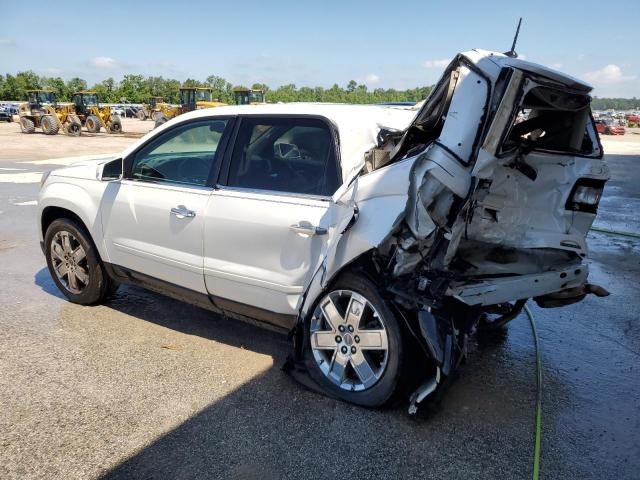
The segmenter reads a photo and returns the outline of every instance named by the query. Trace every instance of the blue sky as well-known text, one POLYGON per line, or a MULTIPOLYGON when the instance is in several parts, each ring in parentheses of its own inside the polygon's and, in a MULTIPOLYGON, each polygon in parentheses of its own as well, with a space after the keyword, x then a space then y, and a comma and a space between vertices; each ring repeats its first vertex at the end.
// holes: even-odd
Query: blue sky
POLYGON ((638 52, 640 1, 550 1, 523 2, 515 1, 480 2, 400 1, 261 1, 243 0, 239 2, 187 1, 100 1, 68 2, 0 0, 0 73, 31 69, 42 75, 85 78, 91 83, 111 76, 118 80, 126 73, 202 79, 213 73, 224 77, 234 84, 260 82, 274 87, 291 82, 299 86, 330 86, 335 82, 344 86, 351 78, 372 88, 407 88, 435 83, 447 61, 457 52, 475 48, 506 51, 510 46, 518 17, 524 18, 517 50, 525 59, 555 67, 594 84, 596 96, 640 96, 640 56, 638 52))

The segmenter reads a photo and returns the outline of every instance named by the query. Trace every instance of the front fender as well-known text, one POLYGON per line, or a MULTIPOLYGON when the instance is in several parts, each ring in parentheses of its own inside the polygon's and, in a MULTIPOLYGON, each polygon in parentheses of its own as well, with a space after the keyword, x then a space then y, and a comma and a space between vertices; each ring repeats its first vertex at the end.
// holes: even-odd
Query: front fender
POLYGON ((79 217, 84 224, 92 238, 102 259, 108 262, 108 257, 102 242, 103 232, 100 217, 100 203, 105 183, 87 180, 77 183, 72 183, 61 181, 47 182, 40 193, 38 203, 38 229, 40 241, 44 241, 44 233, 42 229, 42 220, 45 210, 50 207, 62 208, 70 211, 79 217))

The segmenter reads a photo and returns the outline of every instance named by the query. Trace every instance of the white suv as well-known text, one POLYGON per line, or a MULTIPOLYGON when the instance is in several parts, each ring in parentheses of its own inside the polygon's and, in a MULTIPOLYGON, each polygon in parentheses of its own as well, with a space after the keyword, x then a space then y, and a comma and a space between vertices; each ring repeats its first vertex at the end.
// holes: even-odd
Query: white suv
POLYGON ((608 172, 591 115, 589 85, 544 67, 495 53, 475 50, 456 56, 429 97, 419 108, 309 104, 287 104, 218 107, 184 114, 154 130, 114 159, 85 162, 55 171, 43 179, 39 202, 41 239, 49 270, 58 287, 73 302, 92 305, 106 299, 120 283, 135 283, 218 312, 293 334, 296 360, 325 393, 363 406, 379 406, 390 400, 408 371, 423 376, 412 400, 418 402, 442 384, 464 355, 466 338, 478 324, 498 328, 515 316, 530 297, 543 307, 556 307, 579 301, 588 293, 607 294, 603 288, 588 284, 585 237, 593 221, 608 172))

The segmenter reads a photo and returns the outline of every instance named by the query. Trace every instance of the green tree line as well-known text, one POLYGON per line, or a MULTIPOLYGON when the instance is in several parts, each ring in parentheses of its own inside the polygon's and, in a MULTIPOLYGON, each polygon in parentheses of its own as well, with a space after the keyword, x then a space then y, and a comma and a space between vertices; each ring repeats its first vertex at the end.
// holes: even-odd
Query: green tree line
POLYGON ((631 98, 604 98, 594 97, 592 101, 592 110, 606 110, 610 109, 619 110, 640 110, 640 99, 635 97, 631 98))
MULTIPOLYGON (((151 95, 163 97, 168 103, 180 103, 179 90, 180 86, 205 86, 213 89, 213 98, 225 103, 234 104, 233 90, 234 85, 222 77, 210 75, 203 81, 188 79, 182 84, 179 80, 165 78, 161 76, 126 75, 118 82, 110 77, 94 85, 88 85, 87 81, 81 78, 75 77, 65 81, 59 77, 40 76, 32 71, 26 71, 15 74, 0 75, 0 100, 25 100, 27 89, 48 88, 55 90, 60 102, 70 101, 73 92, 90 88, 98 92, 103 103, 121 103, 123 98, 129 103, 146 103, 151 95)), ((427 86, 404 90, 376 88, 371 90, 366 86, 351 80, 344 88, 335 83, 331 88, 315 87, 298 87, 294 84, 289 84, 273 89, 263 84, 254 84, 251 88, 261 88, 267 91, 267 102, 326 102, 351 103, 414 102, 422 100, 432 91, 432 86, 427 86)), ((595 110, 640 110, 640 98, 604 98, 594 97, 591 107, 595 110)))
MULTIPOLYGON (((163 97, 168 103, 180 103, 179 88, 183 86, 204 86, 212 88, 214 100, 234 104, 233 84, 220 76, 211 75, 203 81, 188 78, 182 85, 178 80, 165 78, 160 76, 125 75, 119 83, 110 77, 94 85, 88 85, 86 80, 76 77, 66 81, 59 77, 39 76, 31 70, 14 74, 0 75, 0 100, 26 100, 26 90, 44 88, 55 90, 59 102, 70 101, 72 93, 89 88, 98 92, 103 103, 121 103, 123 98, 129 103, 146 103, 151 95, 163 97)), ((251 88, 261 88, 265 90, 268 102, 332 102, 349 103, 414 102, 422 100, 430 93, 432 86, 427 86, 404 90, 378 88, 371 90, 366 86, 351 80, 344 88, 335 83, 331 88, 315 87, 298 87, 292 83, 273 89, 263 84, 253 84, 251 88)))

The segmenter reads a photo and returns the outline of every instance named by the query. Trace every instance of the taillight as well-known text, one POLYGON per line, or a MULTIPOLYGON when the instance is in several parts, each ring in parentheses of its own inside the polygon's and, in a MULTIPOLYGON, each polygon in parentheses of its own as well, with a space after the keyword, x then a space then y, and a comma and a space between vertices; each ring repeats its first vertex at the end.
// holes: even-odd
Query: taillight
POLYGON ((568 210, 585 212, 590 213, 596 213, 599 202, 603 192, 605 181, 601 180, 586 178, 581 178, 575 184, 567 200, 565 208, 568 210))

